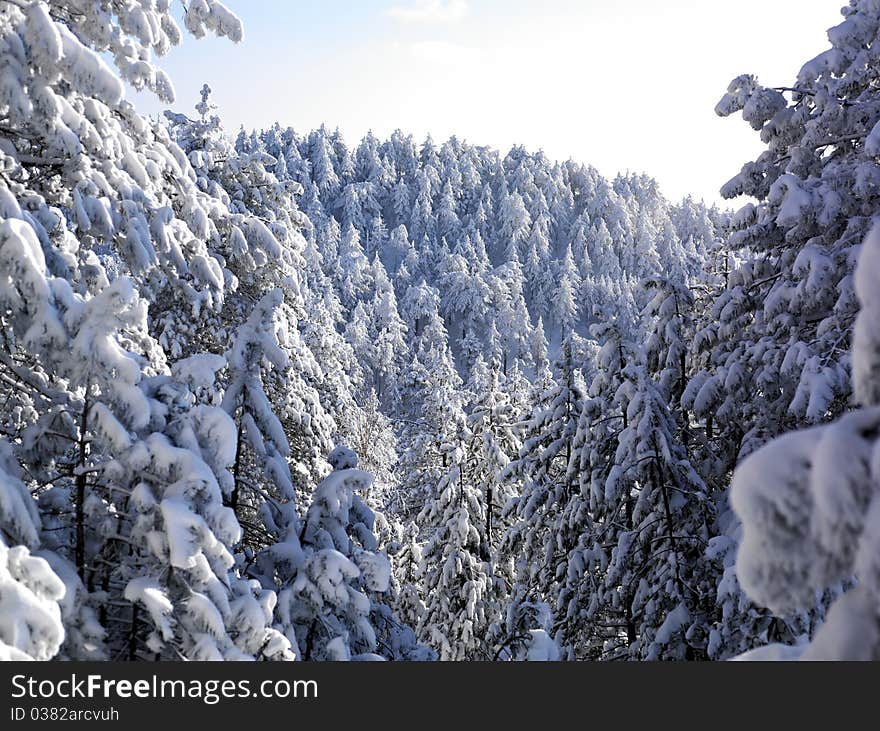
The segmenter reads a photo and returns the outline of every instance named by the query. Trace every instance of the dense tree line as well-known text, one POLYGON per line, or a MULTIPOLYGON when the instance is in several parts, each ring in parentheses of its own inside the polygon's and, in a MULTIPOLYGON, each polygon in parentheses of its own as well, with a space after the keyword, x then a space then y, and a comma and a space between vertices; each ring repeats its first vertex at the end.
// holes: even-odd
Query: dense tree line
MULTIPOLYGON (((605 179, 592 168, 515 147, 505 155, 458 140, 417 142, 399 131, 383 142, 370 133, 354 147, 324 127, 305 134, 280 126, 232 135, 222 127, 206 84, 193 112, 146 120, 124 98, 123 81, 173 102, 172 83, 152 60, 182 40, 168 4, 13 0, 0 10, 0 657, 37 659, 498 660, 722 659, 737 656, 878 657, 874 452, 878 434, 877 215, 880 98, 875 87, 880 11, 868 0, 852 0, 828 50, 804 66, 792 88, 765 88, 752 75, 735 78, 716 110, 723 115, 741 112, 768 148, 722 189, 725 196, 755 199, 732 215, 688 199, 673 205, 644 174, 605 179)), ((183 15, 186 31, 241 39, 241 22, 216 0, 188 0, 183 15)))

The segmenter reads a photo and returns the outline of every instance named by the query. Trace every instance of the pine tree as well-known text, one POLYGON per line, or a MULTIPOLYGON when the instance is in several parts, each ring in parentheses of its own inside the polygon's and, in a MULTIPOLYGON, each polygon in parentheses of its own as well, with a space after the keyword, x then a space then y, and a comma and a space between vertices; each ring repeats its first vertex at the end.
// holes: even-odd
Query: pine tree
POLYGON ((466 475, 464 445, 469 436, 464 422, 463 413, 451 414, 458 428, 451 441, 442 444, 441 449, 450 466, 436 487, 435 494, 419 515, 418 521, 428 538, 421 558, 422 595, 426 608, 418 628, 419 638, 437 651, 441 660, 490 659, 487 636, 499 612, 498 593, 500 588, 492 570, 481 529, 485 521, 484 497, 475 483, 466 475))
POLYGON ((744 119, 760 133, 768 148, 721 189, 725 198, 744 193, 756 197, 760 203, 745 205, 734 217, 728 248, 753 252, 728 276, 728 284, 710 313, 702 340, 713 348, 714 407, 746 454, 771 437, 804 420, 815 423, 842 413, 850 392, 846 361, 857 304, 852 283, 854 253, 870 227, 875 194, 868 184, 874 164, 876 112, 856 113, 855 109, 874 110, 870 43, 878 14, 870 3, 857 2, 844 9, 845 22, 828 32, 832 47, 802 67, 791 92, 761 86, 753 75, 734 78, 715 111, 724 117, 741 110, 744 119), (735 425, 746 425, 745 434, 737 435, 735 425), (834 74, 825 70, 834 58, 834 74))
POLYGON ((508 503, 504 515, 513 521, 503 538, 500 550, 501 556, 515 561, 517 585, 512 594, 535 598, 543 597, 555 607, 559 578, 564 575, 568 552, 574 547, 558 543, 564 529, 559 520, 576 485, 568 473, 568 465, 572 458, 573 442, 583 402, 584 386, 572 359, 571 342, 567 338, 551 373, 547 371, 541 379, 532 415, 525 426, 520 452, 503 473, 501 477, 522 485, 520 496, 508 503))
POLYGON ((0 441, 0 615, 4 618, 0 625, 0 660, 49 660, 58 653, 65 638, 65 631, 60 604, 68 588, 46 560, 31 553, 39 544, 40 518, 36 505, 20 478, 20 470, 8 443, 0 441))
POLYGON ((289 360, 280 343, 276 311, 283 302, 282 290, 274 290, 258 302, 251 315, 237 332, 228 358, 230 382, 223 396, 223 408, 236 425, 235 454, 232 476, 233 484, 228 490, 227 503, 246 527, 250 525, 255 534, 245 541, 251 549, 258 549, 264 539, 259 533, 262 510, 269 509, 272 500, 291 501, 297 497, 287 460, 291 451, 283 426, 273 410, 266 388, 263 372, 267 365, 281 372, 289 366, 289 360), (263 476, 254 480, 253 464, 263 476))
POLYGON ((605 657, 625 656, 648 659, 691 659, 704 656, 717 577, 706 571, 703 556, 713 519, 705 485, 687 459, 685 450, 677 438, 677 427, 664 397, 639 365, 629 364, 624 371, 629 396, 626 411, 626 425, 620 435, 612 469, 608 472, 599 510, 601 521, 596 542, 613 547, 604 559, 603 588, 589 609, 592 615, 606 619, 618 616, 620 631, 606 636, 601 649, 605 657))
POLYGON ((861 407, 833 422, 780 436, 749 457, 736 469, 731 490, 732 505, 742 523, 742 541, 737 556, 737 577, 750 598, 778 615, 814 611, 817 597, 830 590, 832 602, 823 624, 799 647, 779 643, 785 636, 766 636, 773 643, 747 655, 759 659, 787 658, 868 660, 878 658, 880 650, 876 610, 877 580, 874 536, 878 510, 873 488, 875 468, 871 456, 876 449, 878 374, 877 297, 878 263, 880 259, 880 231, 875 227, 863 243, 855 277, 856 292, 861 306, 853 336, 853 392, 861 407), (857 577, 854 587, 835 597, 852 577, 857 577))
POLYGON ((486 522, 481 534, 491 552, 499 541, 504 528, 499 519, 507 502, 513 495, 512 486, 501 478, 512 457, 518 455, 521 445, 516 429, 514 410, 501 384, 500 362, 493 360, 486 369, 482 360, 478 360, 473 372, 479 375, 471 380, 468 389, 474 395, 469 407, 467 422, 470 438, 466 448, 466 459, 470 462, 465 468, 466 473, 476 485, 483 485, 485 492, 485 509, 486 522))
POLYGON ((503 247, 499 252, 499 262, 508 262, 522 253, 520 249, 529 236, 532 221, 522 196, 518 190, 501 199, 499 235, 502 237, 503 247))
POLYGON ((419 351, 406 375, 401 399, 409 408, 401 429, 401 453, 399 467, 402 477, 396 511, 403 518, 413 519, 433 495, 437 485, 449 467, 449 453, 443 449, 454 437, 457 424, 450 416, 463 412, 464 400, 461 390, 462 385, 448 349, 437 350, 433 349, 419 351))
POLYGON ((298 658, 304 660, 350 660, 375 658, 379 640, 374 620, 387 617, 382 595, 389 590, 391 569, 387 556, 378 551, 374 532, 375 516, 359 494, 368 491, 373 477, 357 468, 358 458, 349 448, 340 445, 327 457, 334 469, 315 489, 310 506, 301 521, 291 512, 278 541, 263 552, 256 563, 264 581, 273 580, 279 587, 276 622, 289 640, 298 658))
POLYGON ((403 622, 412 627, 418 627, 426 612, 426 606, 420 594, 422 551, 422 546, 418 541, 419 530, 415 522, 410 522, 407 526, 402 540, 392 555, 392 563, 394 571, 392 579, 395 591, 394 607, 403 622))
POLYGON ((577 299, 577 294, 580 288, 580 278, 573 261, 570 245, 566 250, 563 258, 559 264, 557 276, 558 287, 551 310, 554 321, 563 333, 571 332, 578 323, 580 316, 580 309, 577 299))

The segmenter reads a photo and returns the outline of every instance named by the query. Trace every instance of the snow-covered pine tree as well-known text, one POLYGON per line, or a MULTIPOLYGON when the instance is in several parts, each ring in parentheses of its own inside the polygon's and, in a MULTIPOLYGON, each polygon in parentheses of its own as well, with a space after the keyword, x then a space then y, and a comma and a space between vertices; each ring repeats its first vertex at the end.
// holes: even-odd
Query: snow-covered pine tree
MULTIPOLYGON (((369 334, 373 361, 365 364, 369 367, 377 395, 387 411, 393 414, 399 407, 398 382, 404 365, 408 362, 407 327, 398 313, 397 302, 393 287, 386 277, 383 285, 376 276, 377 285, 371 309, 372 320, 369 334)), ((384 269, 377 258, 376 263, 384 275, 384 269)))
POLYGON ((573 358, 571 339, 565 339, 551 373, 544 373, 531 416, 525 425, 519 452, 502 473, 502 478, 522 485, 521 494, 508 502, 503 515, 512 523, 503 537, 499 552, 504 559, 514 561, 516 572, 516 586, 510 594, 533 601, 541 598, 555 607, 560 579, 565 576, 569 552, 574 546, 565 545, 562 535, 568 532, 559 520, 578 482, 569 474, 568 465, 573 455, 573 442, 583 404, 585 386, 573 358))
POLYGON ((327 457, 334 470, 315 488, 311 504, 301 521, 293 513, 277 543, 269 547, 257 560, 257 565, 267 578, 272 578, 279 588, 276 615, 278 626, 290 640, 299 660, 323 660, 382 659, 376 652, 381 648, 391 659, 406 659, 408 653, 419 653, 413 631, 400 624, 381 597, 389 590, 391 568, 387 556, 378 551, 374 527, 375 515, 359 494, 370 489, 372 476, 357 468, 358 457, 347 447, 339 446, 327 457), (385 632, 377 634, 377 624, 385 632))
POLYGON ((469 383, 468 390, 474 395, 468 407, 467 425, 470 437, 466 447, 466 458, 465 473, 475 485, 482 486, 485 494, 484 509, 486 521, 481 534, 492 554, 504 532, 504 526, 500 518, 507 501, 518 493, 511 481, 502 479, 502 474, 510 463, 511 458, 517 456, 521 447, 513 407, 501 384, 500 362, 494 358, 487 368, 481 359, 473 371, 480 374, 469 383))
MULTIPOLYGON (((706 421, 706 435, 725 460, 713 472, 724 473, 778 434, 806 423, 824 422, 844 412, 851 392, 850 351, 853 324, 857 309, 853 270, 861 243, 872 224, 876 206, 876 129, 880 112, 872 82, 876 66, 875 43, 880 15, 872 3, 854 2, 842 10, 845 20, 827 34, 832 47, 805 64, 790 87, 767 88, 748 74, 733 80, 715 111, 724 116, 740 111, 768 148, 722 188, 723 196, 752 195, 759 202, 747 204, 731 217, 732 232, 719 274, 726 286, 713 303, 696 337, 704 369, 691 380, 685 395, 686 405, 706 421)), ((729 514, 724 536, 712 544, 715 557, 727 565, 718 599, 725 597, 716 650, 723 655, 739 652, 754 644, 741 633, 741 627, 762 641, 791 643, 822 617, 822 593, 796 605, 802 612, 791 615, 767 616, 743 598, 735 598, 735 577, 731 571, 734 540, 743 530, 729 514)))
POLYGON ((449 451, 443 448, 454 438, 459 427, 454 417, 463 413, 464 399, 462 384, 448 349, 439 350, 433 349, 420 352, 415 358, 404 380, 403 400, 409 409, 402 419, 399 469, 401 476, 395 512, 406 520, 413 520, 428 500, 434 496, 437 485, 449 468, 449 451))
POLYGON ((501 586, 493 571, 483 532, 485 521, 485 497, 479 485, 471 481, 465 472, 465 445, 469 437, 463 412, 447 413, 447 417, 457 428, 451 439, 440 446, 449 466, 436 487, 436 491, 418 516, 418 522, 427 539, 423 550, 420 570, 422 578, 422 597, 426 607, 418 628, 418 638, 436 650, 441 660, 492 659, 490 631, 497 622, 500 612, 499 597, 501 586))
POLYGON ((426 606, 420 591, 421 578, 422 546, 418 541, 419 529, 415 522, 410 522, 404 530, 404 536, 391 555, 393 571, 392 577, 393 597, 393 605, 402 622, 412 627, 418 627, 426 612, 426 606))
POLYGON ((748 596, 780 616, 796 611, 811 612, 822 593, 853 582, 852 587, 834 600, 822 625, 798 647, 778 642, 785 637, 767 637, 778 641, 745 655, 754 659, 782 658, 868 660, 880 658, 880 625, 877 618, 878 594, 877 548, 878 502, 877 492, 878 398, 880 391, 880 337, 877 326, 880 267, 880 230, 875 222, 861 249, 855 274, 855 289, 861 306, 853 335, 853 392, 860 407, 831 423, 783 435, 750 456, 736 469, 731 490, 733 506, 742 523, 742 541, 737 556, 737 575, 748 596))
POLYGON ((714 518, 705 485, 689 461, 679 438, 679 429, 663 393, 638 364, 630 364, 624 369, 625 387, 628 391, 625 428, 620 433, 613 464, 606 478, 594 536, 595 547, 589 572, 592 578, 602 568, 603 588, 591 599, 590 613, 596 626, 603 627, 601 651, 605 657, 626 657, 648 659, 692 659, 705 656, 717 580, 703 556, 714 518), (598 550, 605 547, 607 557, 598 557, 598 550))
POLYGON ((768 148, 721 189, 725 198, 745 194, 758 198, 758 204, 746 204, 733 218, 734 230, 727 243, 730 248, 751 253, 728 275, 728 284, 708 315, 703 342, 713 350, 711 380, 714 395, 712 406, 747 455, 771 437, 802 421, 817 423, 842 412, 850 392, 847 365, 851 330, 857 307, 853 284, 855 255, 877 207, 877 132, 880 112, 872 82, 876 66, 874 42, 880 14, 872 2, 855 1, 842 10, 846 20, 827 33, 832 47, 803 65, 790 89, 762 87, 753 75, 734 78, 715 111, 722 117, 739 112, 758 131, 768 148), (735 432, 737 423, 745 427, 742 436, 735 432))
MULTIPOLYGON (((260 549, 271 538, 263 532, 263 522, 273 525, 272 509, 276 501, 295 501, 296 494, 288 462, 291 450, 283 426, 273 410, 272 403, 266 391, 266 382, 272 371, 284 373, 290 362, 281 345, 282 336, 276 314, 283 301, 283 292, 277 288, 264 296, 256 305, 249 318, 237 331, 228 358, 229 384, 223 395, 223 409, 235 423, 236 432, 233 482, 227 497, 227 503, 245 529, 245 545, 252 551, 260 549)), ((281 382, 276 393, 282 393, 291 385, 281 382)))
POLYGON ((67 587, 44 558, 32 555, 31 551, 38 546, 41 527, 36 505, 20 478, 20 469, 12 453, 11 445, 0 441, 0 661, 19 660, 49 660, 58 653, 65 638, 65 628, 62 622, 61 606, 67 587))
POLYGON ((553 615, 550 608, 546 603, 527 600, 520 593, 507 601, 503 625, 503 633, 492 658, 496 660, 523 661, 556 661, 561 659, 560 651, 552 636, 553 615))
POLYGON ((580 308, 577 298, 581 282, 580 277, 574 264, 570 245, 566 250, 557 270, 557 287, 551 306, 551 317, 562 333, 570 333, 579 322, 580 314, 580 308))
POLYGON ((693 326, 694 298, 684 277, 675 275, 645 279, 641 285, 653 295, 643 313, 650 321, 645 350, 646 365, 649 373, 655 378, 671 406, 678 408, 687 383, 689 371, 687 359, 689 343, 693 341, 693 326))
POLYGON ((362 461, 362 468, 374 477, 370 490, 362 496, 365 502, 374 510, 386 510, 397 502, 399 476, 396 469, 398 460, 397 441, 392 422, 382 411, 376 393, 371 390, 362 408, 357 408, 353 414, 345 436, 355 453, 365 455, 362 461))

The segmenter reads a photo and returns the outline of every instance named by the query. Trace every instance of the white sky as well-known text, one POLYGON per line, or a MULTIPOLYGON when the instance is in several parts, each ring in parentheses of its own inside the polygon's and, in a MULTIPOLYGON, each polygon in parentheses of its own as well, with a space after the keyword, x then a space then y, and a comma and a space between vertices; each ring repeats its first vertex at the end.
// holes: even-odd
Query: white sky
MULTIPOLYGON (((747 71, 769 85, 791 85, 801 65, 827 47, 825 30, 841 21, 839 0, 515 0, 225 0, 245 23, 245 41, 237 47, 226 41, 188 39, 162 62, 177 88, 176 110, 191 114, 201 83, 208 81, 228 129, 266 127, 276 120, 304 132, 323 123, 340 129, 352 145, 370 128, 383 139, 397 127, 422 139, 429 131, 437 142, 453 134, 474 144, 487 144, 505 150, 515 143, 542 149, 553 159, 571 158, 594 165, 607 176, 626 170, 651 173, 670 199, 689 194, 719 202, 718 188, 762 149, 757 133, 738 117, 719 119, 712 109, 733 77, 747 71)), ((145 112, 156 113, 159 104, 139 94, 135 102, 145 112)))

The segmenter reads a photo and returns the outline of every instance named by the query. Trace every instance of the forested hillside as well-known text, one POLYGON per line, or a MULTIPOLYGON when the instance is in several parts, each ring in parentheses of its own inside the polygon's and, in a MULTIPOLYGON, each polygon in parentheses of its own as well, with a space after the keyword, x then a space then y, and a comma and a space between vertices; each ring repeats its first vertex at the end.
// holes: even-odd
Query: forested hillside
MULTIPOLYGON (((880 385, 880 91, 880 7, 872 0, 852 0, 824 53, 803 66, 791 87, 766 88, 751 75, 735 78, 715 111, 743 115, 767 149, 721 189, 726 198, 752 198, 734 214, 689 199, 670 203, 646 174, 604 178, 593 167, 517 147, 504 153, 457 139, 417 141, 403 132, 348 142, 328 129, 227 130, 215 112, 208 78, 200 99, 174 101, 171 82, 153 60, 183 39, 169 2, 14 0, 0 4, 0 659, 199 660, 694 660, 745 657, 880 658, 880 509, 877 494, 880 385), (125 98, 125 83, 154 93, 174 108, 159 119, 144 118, 125 98)), ((216 0, 188 0, 183 17, 186 32, 242 39, 242 22, 216 0)))

